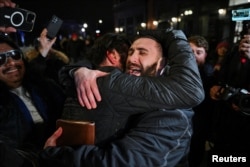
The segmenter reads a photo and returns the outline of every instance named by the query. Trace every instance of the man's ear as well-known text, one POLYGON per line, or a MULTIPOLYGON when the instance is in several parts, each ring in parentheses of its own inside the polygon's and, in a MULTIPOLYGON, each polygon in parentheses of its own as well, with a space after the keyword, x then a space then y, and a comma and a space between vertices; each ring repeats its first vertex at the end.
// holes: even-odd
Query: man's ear
POLYGON ((165 57, 162 57, 158 60, 156 70, 157 71, 157 75, 162 75, 163 71, 164 73, 164 68, 166 65, 166 61, 167 61, 165 57))
POLYGON ((115 53, 113 52, 115 51, 107 51, 106 55, 107 53, 107 58, 112 64, 116 64, 118 59, 117 58, 115 53))
POLYGON ((157 65, 157 70, 159 70, 163 69, 166 64, 166 58, 164 57, 162 57, 158 60, 157 65))

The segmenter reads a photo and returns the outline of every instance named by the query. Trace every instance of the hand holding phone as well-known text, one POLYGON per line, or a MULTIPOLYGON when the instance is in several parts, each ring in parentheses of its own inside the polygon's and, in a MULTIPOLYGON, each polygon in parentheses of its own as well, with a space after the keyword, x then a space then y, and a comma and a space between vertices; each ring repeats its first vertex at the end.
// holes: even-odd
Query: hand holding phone
POLYGON ((33 30, 34 25, 36 17, 36 14, 33 12, 25 9, 19 8, 4 7, 0 7, 0 26, 5 27, 12 27, 18 29, 18 30, 27 31, 29 32, 33 30))
POLYGON ((41 33, 39 38, 37 38, 38 42, 37 40, 37 47, 40 53, 43 57, 47 57, 48 53, 52 48, 52 47, 56 40, 56 38, 54 38, 50 40, 48 40, 47 35, 47 29, 46 31, 45 27, 41 33))

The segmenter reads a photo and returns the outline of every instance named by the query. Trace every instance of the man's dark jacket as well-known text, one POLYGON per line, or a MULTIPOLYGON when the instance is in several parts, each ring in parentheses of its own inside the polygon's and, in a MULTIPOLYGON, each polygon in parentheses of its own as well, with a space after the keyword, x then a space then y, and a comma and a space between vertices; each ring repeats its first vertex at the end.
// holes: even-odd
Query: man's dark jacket
MULTIPOLYGON (((125 74, 118 70, 114 70, 107 76, 98 79, 98 85, 103 99, 101 103, 106 104, 106 109, 102 108, 101 112, 107 112, 112 113, 113 121, 104 125, 107 131, 111 131, 119 127, 120 122, 124 116, 133 115, 128 119, 133 119, 133 123, 129 122, 129 130, 120 138, 114 140, 104 146, 95 146, 85 145, 74 148, 68 147, 53 147, 48 148, 41 153, 41 161, 44 166, 51 166, 55 165, 68 166, 105 166, 109 167, 114 166, 145 166, 149 167, 162 166, 166 166, 173 167, 181 161, 181 158, 187 154, 192 131, 191 120, 193 113, 191 108, 199 104, 204 98, 204 92, 200 76, 193 53, 188 43, 184 34, 180 31, 173 31, 165 35, 165 48, 167 49, 169 70, 167 76, 153 77, 139 77, 125 74), (139 116, 133 117, 140 112, 139 116)), ((65 72, 73 68, 68 66, 65 72)))
POLYGON ((1 81, 0 84, 0 153, 0 167, 11 166, 21 166, 22 163, 25 167, 23 160, 26 158, 21 158, 20 154, 22 157, 26 157, 29 161, 33 161, 33 159, 39 151, 43 149, 44 144, 48 137, 55 131, 56 127, 55 121, 60 118, 65 98, 65 95, 61 87, 53 81, 46 78, 36 78, 39 76, 33 73, 37 67, 37 63, 42 64, 44 60, 43 56, 38 56, 37 62, 33 62, 30 64, 26 64, 26 71, 23 83, 22 85, 25 91, 29 92, 30 98, 32 102, 41 116, 45 122, 35 124, 32 119, 30 112, 24 103, 16 94, 12 93, 6 85, 1 81))

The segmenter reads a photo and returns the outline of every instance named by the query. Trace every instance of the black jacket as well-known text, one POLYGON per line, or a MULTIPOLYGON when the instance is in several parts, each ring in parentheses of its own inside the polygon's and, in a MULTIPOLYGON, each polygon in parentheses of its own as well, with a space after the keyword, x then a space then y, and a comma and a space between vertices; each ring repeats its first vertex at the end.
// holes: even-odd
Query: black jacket
POLYGON ((16 94, 12 93, 4 83, 0 81, 0 137, 1 147, 0 151, 5 155, 4 161, 1 160, 0 166, 4 164, 9 158, 13 159, 15 157, 9 157, 8 152, 18 152, 22 154, 21 151, 26 152, 30 156, 34 154, 43 149, 44 144, 47 139, 56 129, 55 122, 61 115, 65 97, 63 90, 53 81, 45 78, 37 78, 36 74, 32 71, 36 65, 34 64, 26 64, 26 71, 24 80, 22 86, 30 95, 32 102, 37 109, 44 121, 43 123, 34 124, 34 123, 28 110, 24 103, 16 94), (9 151, 2 150, 2 148, 14 149, 9 151))
MULTIPOLYGON (((103 110, 98 112, 107 112, 112 121, 104 126, 106 130, 112 133, 121 126, 119 123, 132 119, 132 124, 130 121, 127 131, 121 138, 117 138, 104 146, 82 146, 75 149, 68 147, 47 148, 41 155, 42 161, 45 166, 53 165, 92 166, 175 166, 187 152, 192 131, 190 122, 193 114, 191 108, 199 104, 204 98, 204 93, 202 84, 194 56, 184 34, 180 31, 174 31, 166 35, 166 41, 165 46, 168 51, 169 67, 168 76, 152 77, 139 77, 125 74, 118 70, 114 70, 107 76, 98 79, 98 83, 102 97, 103 110), (59 160, 62 156, 68 160, 62 162, 59 160), (105 103, 107 108, 103 111, 105 107, 105 103)), ((67 66, 65 71, 69 71, 73 67, 67 66)), ((104 121, 103 117, 99 119, 104 121)), ((67 80, 66 84, 70 83, 67 80)))
POLYGON ((214 147, 215 151, 233 153, 231 152, 239 153, 243 153, 249 156, 250 144, 249 142, 250 138, 248 134, 250 130, 250 111, 249 94, 240 93, 235 90, 244 89, 250 92, 250 60, 246 58, 244 59, 239 51, 239 46, 235 45, 229 55, 226 56, 225 61, 223 65, 219 74, 219 83, 223 86, 227 85, 231 87, 231 89, 225 89, 223 92, 223 97, 230 97, 226 100, 227 99, 223 98, 219 101, 216 102, 216 107, 215 109, 216 113, 213 119, 215 136, 214 143, 214 147), (233 110, 232 103, 236 104, 240 109, 239 111, 233 110))

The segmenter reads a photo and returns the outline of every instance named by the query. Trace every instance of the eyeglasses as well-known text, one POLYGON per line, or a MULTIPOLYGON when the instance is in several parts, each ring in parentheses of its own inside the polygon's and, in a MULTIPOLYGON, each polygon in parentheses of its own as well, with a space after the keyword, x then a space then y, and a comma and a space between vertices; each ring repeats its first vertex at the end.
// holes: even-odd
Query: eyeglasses
POLYGON ((0 66, 4 65, 7 61, 7 58, 10 57, 14 60, 17 61, 22 59, 23 55, 21 51, 17 50, 12 50, 2 53, 0 53, 0 66))

